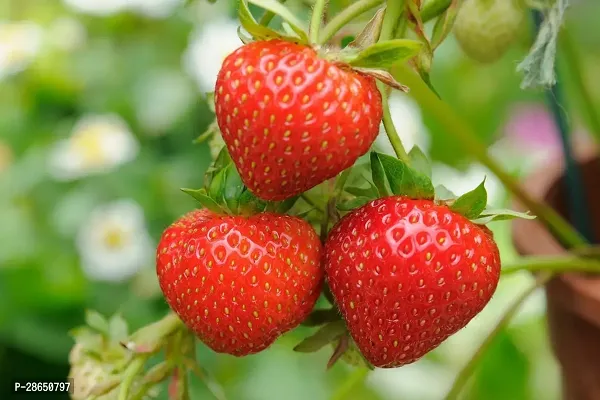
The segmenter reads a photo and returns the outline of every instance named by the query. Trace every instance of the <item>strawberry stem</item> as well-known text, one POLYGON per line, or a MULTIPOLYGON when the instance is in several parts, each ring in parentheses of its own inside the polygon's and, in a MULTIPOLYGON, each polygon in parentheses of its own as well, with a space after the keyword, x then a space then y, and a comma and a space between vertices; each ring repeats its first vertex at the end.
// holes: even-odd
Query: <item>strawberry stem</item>
POLYGON ((323 29, 319 38, 318 43, 323 44, 327 42, 339 31, 346 26, 349 22, 358 17, 367 11, 383 3, 383 0, 360 0, 355 2, 335 16, 323 29))
MULTIPOLYGON (((275 16, 276 15, 274 12, 267 10, 263 15, 259 21, 259 24, 264 26, 268 26, 269 24, 275 16)), ((277 0, 282 4, 286 2, 286 0, 277 0)))
POLYGON ((124 375, 123 381, 122 381, 118 397, 118 400, 127 400, 130 398, 129 395, 130 388, 136 376, 140 373, 148 358, 148 356, 136 356, 132 361, 127 368, 124 375))
POLYGON ((503 330, 518 311, 526 299, 538 289, 548 282, 553 275, 548 273, 538 276, 535 283, 518 297, 509 307, 497 324, 477 350, 472 357, 458 374, 456 379, 445 399, 450 400, 458 399, 461 392, 468 382, 477 366, 499 333, 503 330))
POLYGON ((524 271, 536 272, 541 271, 550 271, 555 273, 566 272, 577 272, 600 273, 600 261, 592 259, 577 257, 570 254, 565 256, 539 257, 527 257, 519 259, 519 261, 510 265, 503 267, 502 271, 502 275, 509 275, 517 272, 524 271))
POLYGON ((326 12, 326 7, 328 0, 316 0, 313 10, 310 23, 309 30, 309 38, 311 43, 315 44, 319 44, 319 31, 326 12))

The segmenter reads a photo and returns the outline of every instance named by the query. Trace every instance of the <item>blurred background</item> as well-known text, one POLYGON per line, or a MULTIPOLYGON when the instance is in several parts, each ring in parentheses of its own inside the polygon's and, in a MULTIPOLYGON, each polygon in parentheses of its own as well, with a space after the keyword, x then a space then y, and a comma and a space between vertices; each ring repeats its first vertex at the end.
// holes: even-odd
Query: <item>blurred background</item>
MULTIPOLYGON (((0 0, 0 398, 12 398, 12 380, 63 379, 68 373, 68 353, 74 343, 67 331, 83 323, 84 309, 91 308, 107 315, 120 311, 135 329, 162 317, 168 309, 161 296, 154 273, 154 248, 163 229, 179 216, 197 205, 178 188, 199 187, 212 156, 208 145, 191 143, 214 120, 203 94, 212 90, 222 58, 241 44, 236 34, 235 7, 233 0, 218 0, 215 5, 203 0, 0 0)), ((543 93, 519 90, 520 77, 514 69, 531 47, 531 36, 525 28, 521 40, 500 62, 486 67, 465 58, 451 36, 440 49, 433 64, 432 81, 444 99, 473 124, 493 155, 515 175, 523 176, 560 147, 557 131, 543 103, 543 93)), ((332 349, 309 355, 292 353, 291 348, 310 331, 302 328, 281 338, 269 351, 242 359, 217 355, 198 345, 198 357, 233 400, 328 399, 348 380, 352 370, 341 363, 327 374, 324 367, 332 349)), ((477 371, 468 399, 559 399, 559 373, 546 339, 543 291, 530 298, 510 327, 499 336, 477 371)), ((495 297, 482 314, 423 360, 400 369, 373 371, 345 399, 442 399, 459 368, 468 360, 511 299, 531 282, 531 276, 517 274, 503 280, 495 297)), ((391 101, 393 117, 408 149, 417 143, 435 162, 434 180, 459 193, 474 188, 486 176, 491 205, 503 207, 510 196, 483 167, 471 161, 462 149, 406 95, 395 93, 391 101)), ((600 2, 576 1, 569 11, 569 26, 582 54, 585 82, 595 100, 600 100, 600 31, 596 28, 600 2)), ((505 264, 517 258, 511 239, 509 223, 492 223, 505 264)), ((572 126, 580 135, 587 135, 574 103, 565 104, 572 126)), ((212 398, 201 381, 192 381, 194 399, 212 398)), ((306 19, 310 4, 291 0, 289 6, 306 19)), ((381 151, 392 151, 384 135, 375 144, 381 151)), ((332 13, 351 1, 331 0, 332 13)))

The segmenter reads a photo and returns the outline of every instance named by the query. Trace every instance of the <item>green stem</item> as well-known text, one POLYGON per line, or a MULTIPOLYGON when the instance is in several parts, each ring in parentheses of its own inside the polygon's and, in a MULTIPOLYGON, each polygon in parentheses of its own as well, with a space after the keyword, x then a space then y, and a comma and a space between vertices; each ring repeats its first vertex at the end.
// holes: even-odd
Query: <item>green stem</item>
POLYGON ((327 42, 341 29, 354 19, 373 8, 383 3, 384 0, 360 0, 355 2, 335 16, 322 30, 319 38, 318 43, 323 44, 327 42))
POLYGON ((310 23, 309 30, 309 38, 311 43, 315 44, 319 43, 319 32, 323 18, 327 2, 327 0, 316 0, 313 10, 310 23))
POLYGON ((547 205, 537 201, 521 188, 518 182, 494 160, 490 157, 484 144, 480 142, 474 129, 457 115, 451 107, 439 99, 416 74, 410 71, 406 67, 398 65, 393 72, 397 80, 406 84, 411 88, 411 95, 423 109, 433 114, 440 124, 445 127, 447 133, 455 138, 467 152, 496 175, 506 188, 545 225, 556 238, 567 248, 581 247, 586 245, 585 239, 563 218, 553 209, 547 205))
POLYGON ((438 16, 444 12, 448 8, 452 2, 452 0, 425 0, 422 5, 420 14, 422 19, 424 23, 438 16))
POLYGON ((388 138, 392 146, 397 157, 408 165, 410 160, 392 120, 391 114, 389 106, 389 100, 386 91, 385 85, 379 82, 378 81, 378 86, 380 90, 382 96, 383 118, 383 124, 388 138))
MULTIPOLYGON (((269 24, 275 16, 276 14, 271 11, 265 11, 265 12, 259 21, 259 24, 264 26, 268 26, 269 24)), ((284 2, 285 4, 286 0, 279 0, 279 2, 283 4, 284 2)))
POLYGON ((344 382, 344 384, 340 386, 332 396, 329 400, 342 400, 347 398, 349 394, 355 386, 363 382, 369 374, 370 370, 366 368, 357 368, 344 382))
POLYGON ((396 29, 401 16, 404 10, 405 0, 388 0, 386 3, 386 9, 384 19, 382 25, 379 41, 384 41, 389 40, 394 38, 396 29))
POLYGON ((580 57, 569 34, 568 30, 563 30, 559 43, 561 54, 564 61, 578 93, 580 98, 581 111, 585 114, 591 129, 591 133, 600 141, 600 116, 595 105, 584 79, 583 70, 580 57))
POLYGON ((146 362, 148 357, 146 356, 138 356, 134 358, 125 371, 123 380, 121 384, 119 393, 118 400, 130 400, 129 394, 130 388, 136 377, 139 374, 146 362))
POLYGON ((566 272, 579 272, 600 273, 600 261, 587 258, 582 258, 570 255, 564 256, 540 257, 526 257, 522 258, 517 262, 503 267, 502 274, 507 275, 522 271, 528 271, 533 272, 546 271, 555 273, 566 272))
POLYGON ((472 357, 459 373, 451 389, 445 398, 447 400, 456 400, 471 377, 479 362, 483 357, 499 333, 506 327, 528 297, 539 288, 549 281, 552 275, 547 273, 539 276, 534 284, 524 292, 511 304, 497 324, 480 346, 472 357))

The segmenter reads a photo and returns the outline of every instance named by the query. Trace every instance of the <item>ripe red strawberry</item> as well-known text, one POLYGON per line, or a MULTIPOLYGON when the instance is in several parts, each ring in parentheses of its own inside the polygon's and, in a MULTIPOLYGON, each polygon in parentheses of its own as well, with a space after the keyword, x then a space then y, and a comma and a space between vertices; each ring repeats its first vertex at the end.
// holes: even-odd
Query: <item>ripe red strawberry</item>
POLYGON ((428 200, 416 200, 394 196, 373 201, 345 216, 332 230, 325 247, 325 270, 327 279, 337 304, 357 345, 367 360, 377 367, 388 368, 412 363, 437 346, 449 336, 465 326, 489 301, 496 289, 500 272, 500 256, 491 233, 486 227, 476 225, 464 217, 428 200))
POLYGON ((323 275, 320 264, 321 244, 312 227, 304 221, 292 216, 264 213, 249 217, 218 215, 204 209, 189 213, 166 229, 161 238, 157 251, 157 273, 161 289, 169 305, 189 328, 207 345, 215 351, 240 356, 256 353, 268 347, 279 336, 300 324, 311 311, 320 293, 323 275))
POLYGON ((357 158, 366 153, 377 136, 382 116, 381 98, 374 79, 320 58, 312 48, 280 40, 253 42, 241 47, 226 58, 218 75, 215 91, 215 106, 217 121, 228 149, 245 185, 256 195, 266 200, 282 200, 301 193, 336 175, 353 164, 357 158))

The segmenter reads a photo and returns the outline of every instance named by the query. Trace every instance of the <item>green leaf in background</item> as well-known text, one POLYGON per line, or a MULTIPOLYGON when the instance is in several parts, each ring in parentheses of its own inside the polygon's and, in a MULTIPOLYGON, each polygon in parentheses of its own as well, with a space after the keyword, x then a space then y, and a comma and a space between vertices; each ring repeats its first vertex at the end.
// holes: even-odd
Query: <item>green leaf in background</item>
POLYGON ((408 154, 410 161, 410 166, 417 171, 426 176, 430 178, 432 177, 432 171, 431 164, 427 157, 423 152, 418 146, 414 146, 408 154))
POLYGON ((377 196, 377 189, 370 181, 369 183, 373 186, 369 188, 363 188, 351 186, 344 189, 347 193, 351 194, 357 197, 373 197, 377 196))
POLYGON ((536 218, 535 216, 530 214, 507 209, 486 209, 481 213, 477 219, 473 220, 474 223, 480 224, 484 225, 490 222, 497 221, 502 221, 514 219, 519 218, 525 219, 532 220, 536 218))
POLYGON ((269 28, 259 24, 254 18, 251 13, 248 7, 247 0, 240 0, 239 3, 238 14, 238 18, 240 22, 242 27, 253 37, 258 40, 267 40, 277 38, 283 36, 277 32, 269 28))
POLYGON ((296 196, 285 200, 278 203, 275 208, 275 212, 283 214, 287 213, 290 209, 292 209, 296 202, 299 198, 299 196, 296 196))
POLYGON ((439 185, 435 187, 435 199, 439 201, 455 200, 457 197, 454 193, 443 185, 439 185))
POLYGON ((314 327, 333 322, 337 321, 341 319, 340 315, 336 308, 331 308, 329 309, 314 309, 311 313, 302 323, 303 326, 314 327))
POLYGON ((433 199, 435 195, 433 184, 429 178, 421 173, 413 169, 398 159, 384 154, 375 154, 379 160, 388 179, 392 192, 396 195, 406 196, 415 199, 433 199))
POLYGON ((314 334, 306 338, 300 343, 294 347, 294 351, 304 353, 310 353, 315 352, 334 341, 347 332, 345 321, 341 320, 326 324, 322 327, 314 334))
POLYGON ((478 217, 487 206, 487 192, 485 188, 485 178, 478 187, 471 191, 462 195, 457 199, 453 203, 450 207, 451 210, 460 214, 469 219, 474 219, 478 217))
POLYGON ((360 68, 387 69, 398 63, 405 61, 409 59, 418 53, 422 45, 420 42, 408 39, 393 39, 376 43, 355 54, 346 53, 343 57, 343 60, 352 66, 360 68))
POLYGON ((90 327, 99 333, 108 337, 110 336, 110 328, 108 320, 101 314, 94 310, 86 310, 85 315, 85 323, 90 327))
POLYGON ((368 203, 373 199, 369 197, 357 197, 353 199, 351 199, 346 201, 338 202, 336 206, 337 206, 338 210, 343 211, 350 211, 363 206, 368 203))
MULTIPOLYGON (((270 11, 279 16, 286 22, 287 22, 294 31, 298 36, 303 43, 308 43, 309 41, 308 37, 304 28, 303 27, 304 24, 299 20, 296 17, 287 7, 275 0, 249 0, 249 2, 258 6, 266 10, 270 11)), ((245 0, 240 1, 244 2, 245 0)))
POLYGON ((378 191, 380 197, 387 196, 390 194, 386 186, 385 173, 382 165, 377 153, 373 152, 370 155, 372 175, 372 180, 378 191))

